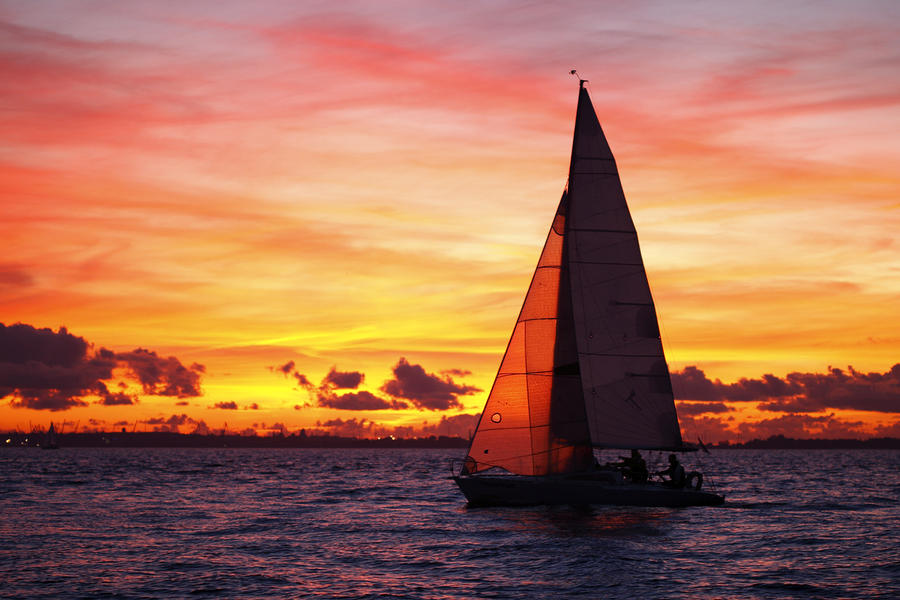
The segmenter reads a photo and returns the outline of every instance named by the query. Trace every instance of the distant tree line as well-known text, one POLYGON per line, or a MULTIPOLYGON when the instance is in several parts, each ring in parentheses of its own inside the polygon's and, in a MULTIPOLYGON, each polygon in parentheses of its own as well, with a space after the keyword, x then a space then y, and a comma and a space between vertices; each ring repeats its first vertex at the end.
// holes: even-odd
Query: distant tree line
POLYGON ((709 446, 719 449, 900 449, 900 438, 895 438, 845 439, 789 438, 782 435, 774 435, 764 440, 756 439, 741 443, 722 442, 709 446))
MULTIPOLYGON (((397 438, 363 439, 325 435, 288 435, 252 436, 233 434, 184 434, 172 432, 85 432, 56 434, 55 441, 61 447, 224 447, 247 448, 467 448, 469 441, 461 437, 433 436, 417 438, 397 438)), ((3 435, 2 447, 25 446, 38 447, 47 445, 47 432, 11 432, 3 435)))

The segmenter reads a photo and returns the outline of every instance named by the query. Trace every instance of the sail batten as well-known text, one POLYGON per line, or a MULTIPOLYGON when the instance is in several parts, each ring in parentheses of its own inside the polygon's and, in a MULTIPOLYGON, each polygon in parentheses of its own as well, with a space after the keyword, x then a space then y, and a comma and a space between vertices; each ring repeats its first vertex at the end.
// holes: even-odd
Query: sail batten
POLYGON ((466 469, 472 473, 497 466, 521 475, 544 475, 589 469, 593 461, 592 447, 680 449, 682 443, 655 309, 642 259, 637 234, 623 193, 617 167, 586 90, 580 88, 568 181, 469 450, 466 469))

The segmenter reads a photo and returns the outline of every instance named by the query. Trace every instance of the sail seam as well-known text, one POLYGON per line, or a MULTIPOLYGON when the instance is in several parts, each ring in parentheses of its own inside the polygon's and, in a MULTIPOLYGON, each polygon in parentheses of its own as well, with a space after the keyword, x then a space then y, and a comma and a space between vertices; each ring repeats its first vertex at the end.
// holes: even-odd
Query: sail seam
POLYGON ((680 446, 650 447, 638 445, 611 444, 592 444, 593 448, 604 449, 635 449, 651 451, 690 452, 698 451, 697 449, 686 446, 680 446))
MULTIPOLYGON (((543 454, 548 454, 566 448, 574 448, 580 446, 580 444, 568 444, 557 446, 529 454, 516 455, 503 457, 503 460, 512 460, 525 458, 530 456, 531 457, 537 456, 543 454)), ((476 460, 477 463, 488 465, 492 467, 506 468, 499 465, 482 460, 476 460)))
MULTIPOLYGON (((573 260, 569 263, 574 264, 604 265, 607 266, 644 266, 640 263, 613 262, 594 261, 580 260, 573 260)), ((630 304, 629 302, 624 304, 630 304)))
MULTIPOLYGON (((551 425, 563 425, 579 423, 583 421, 577 420, 572 420, 570 421, 557 421, 552 424, 531 426, 517 426, 495 427, 488 428, 488 431, 505 431, 531 429, 543 429, 551 427, 551 425)), ((579 444, 572 444, 572 446, 576 446, 579 444)), ((521 456, 527 456, 526 454, 521 456)))
MULTIPOLYGON (((648 354, 635 354, 613 353, 582 352, 579 352, 580 355, 591 356, 616 357, 639 358, 660 358, 660 353, 648 354)), ((659 339, 657 338, 644 338, 647 339, 659 339)))
MULTIPOLYGON (((634 338, 626 342, 615 344, 606 345, 602 347, 598 347, 594 345, 593 349, 584 351, 579 353, 587 355, 596 354, 603 356, 612 355, 617 356, 627 348, 639 344, 644 344, 650 341, 660 341, 659 337, 645 337, 641 338, 634 338)), ((635 355, 648 357, 653 356, 659 357, 661 350, 655 349, 652 351, 643 351, 639 353, 632 351, 635 355)))
POLYGON ((541 370, 539 371, 526 371, 518 372, 520 371, 513 372, 509 372, 499 373, 498 377, 510 376, 523 375, 552 375, 554 371, 550 370, 541 370))

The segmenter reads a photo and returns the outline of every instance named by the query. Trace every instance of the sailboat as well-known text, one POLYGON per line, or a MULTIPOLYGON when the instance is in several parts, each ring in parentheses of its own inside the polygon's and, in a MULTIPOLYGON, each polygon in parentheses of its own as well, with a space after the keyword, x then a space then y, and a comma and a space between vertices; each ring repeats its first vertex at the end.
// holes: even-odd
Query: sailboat
POLYGON ((466 457, 453 478, 471 505, 605 504, 651 506, 719 505, 724 496, 700 490, 702 478, 695 485, 674 487, 663 482, 635 482, 623 477, 620 471, 600 467, 594 455, 594 448, 681 451, 694 450, 683 443, 654 305, 640 251, 637 234, 627 206, 615 162, 584 83, 581 79, 568 179, 530 285, 466 457))
POLYGON ((41 447, 46 450, 56 449, 60 448, 57 437, 57 434, 54 427, 54 425, 51 421, 48 431, 47 431, 44 443, 41 447))

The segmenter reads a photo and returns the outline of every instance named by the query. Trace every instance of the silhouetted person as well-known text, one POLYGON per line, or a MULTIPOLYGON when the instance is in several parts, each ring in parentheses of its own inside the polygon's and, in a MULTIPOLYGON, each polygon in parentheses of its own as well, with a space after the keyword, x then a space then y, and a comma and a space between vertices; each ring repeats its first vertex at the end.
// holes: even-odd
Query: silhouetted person
POLYGON ((645 483, 648 479, 649 475, 646 463, 640 453, 637 449, 632 449, 630 457, 623 459, 626 475, 635 483, 645 483))
POLYGON ((649 475, 646 464, 639 451, 633 448, 630 457, 626 457, 620 456, 621 461, 616 463, 607 463, 607 467, 615 468, 621 471, 623 476, 636 483, 645 483, 649 475))
POLYGON ((657 475, 667 476, 670 478, 662 483, 665 487, 682 488, 686 485, 686 479, 685 470, 678 460, 675 454, 669 454, 669 467, 665 470, 658 472, 657 475))

